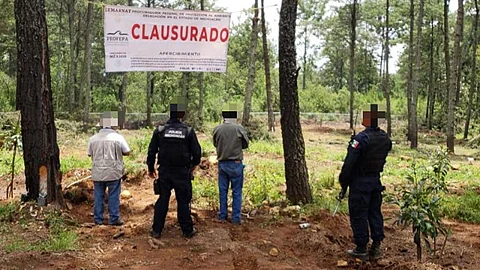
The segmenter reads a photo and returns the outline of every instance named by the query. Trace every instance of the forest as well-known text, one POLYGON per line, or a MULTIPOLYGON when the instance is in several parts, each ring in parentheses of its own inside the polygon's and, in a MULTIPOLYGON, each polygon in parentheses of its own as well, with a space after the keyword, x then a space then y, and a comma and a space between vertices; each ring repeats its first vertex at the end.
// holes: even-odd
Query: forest
MULTIPOLYGON (((479 5, 477 0, 249 0, 244 10, 235 10, 215 0, 0 0, 0 269, 150 269, 157 267, 174 269, 478 269, 480 256, 479 228, 480 160, 480 89, 478 82, 479 5), (157 9, 231 12, 230 30, 218 30, 218 39, 228 43, 226 72, 193 72, 163 71, 107 72, 106 63, 104 11, 106 5, 157 9), (394 142, 382 175, 386 241, 382 246, 384 256, 381 260, 365 262, 349 258, 344 251, 352 242, 347 200, 338 199, 338 178, 352 135, 362 130, 362 111, 368 110, 370 104, 379 104, 386 117, 380 124, 394 142), (167 119, 170 102, 179 95, 187 99, 185 121, 195 129, 202 148, 202 161, 194 172, 192 216, 200 234, 191 240, 184 240, 178 232, 175 203, 171 204, 164 235, 159 241, 148 237, 155 200, 145 161, 152 130, 167 119), (88 139, 97 132, 100 115, 106 111, 117 111, 125 116, 118 130, 132 147, 132 154, 125 158, 126 173, 123 177, 120 210, 127 223, 120 228, 93 225, 93 182, 91 178, 91 160, 86 154, 88 139), (222 109, 225 104, 237 104, 241 109, 240 123, 246 128, 252 144, 245 152, 245 175, 242 215, 246 222, 240 226, 214 222, 218 207, 218 164, 212 140, 212 129, 222 122, 222 109)), ((131 32, 134 39, 160 39, 158 31, 137 23, 131 32)), ((200 40, 213 37, 205 28, 197 33, 200 40)))

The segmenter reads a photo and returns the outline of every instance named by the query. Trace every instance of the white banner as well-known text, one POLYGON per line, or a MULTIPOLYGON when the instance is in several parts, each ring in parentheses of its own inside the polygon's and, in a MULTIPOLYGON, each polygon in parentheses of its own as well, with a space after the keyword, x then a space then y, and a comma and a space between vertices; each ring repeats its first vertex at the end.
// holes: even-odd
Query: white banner
POLYGON ((181 10, 169 10, 149 8, 140 8, 125 6, 104 6, 104 26, 105 64, 107 72, 146 71, 180 71, 203 72, 226 72, 230 20, 231 14, 227 13, 181 10))

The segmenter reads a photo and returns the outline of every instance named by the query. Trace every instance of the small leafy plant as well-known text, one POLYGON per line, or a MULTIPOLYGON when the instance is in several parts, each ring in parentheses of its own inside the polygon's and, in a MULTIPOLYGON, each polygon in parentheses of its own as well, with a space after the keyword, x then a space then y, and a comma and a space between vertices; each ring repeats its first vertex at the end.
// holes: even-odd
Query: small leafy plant
POLYGON ((414 242, 417 247, 417 259, 421 261, 422 255, 422 239, 430 255, 435 255, 437 251, 437 240, 440 235, 444 236, 444 242, 442 248, 442 254, 446 243, 447 239, 450 234, 450 230, 442 223, 440 214, 443 201, 442 198, 447 190, 446 177, 451 167, 447 151, 443 149, 438 149, 430 158, 427 165, 420 165, 413 161, 411 172, 407 176, 408 183, 401 187, 394 201, 400 208, 396 223, 406 228, 411 226, 414 237, 414 242))

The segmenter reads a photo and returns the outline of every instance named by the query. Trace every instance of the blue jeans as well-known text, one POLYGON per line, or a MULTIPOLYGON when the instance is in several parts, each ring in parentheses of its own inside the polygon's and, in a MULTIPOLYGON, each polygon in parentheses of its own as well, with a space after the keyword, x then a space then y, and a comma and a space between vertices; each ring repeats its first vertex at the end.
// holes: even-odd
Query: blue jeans
POLYGON ((94 181, 94 220, 96 224, 103 224, 104 205, 105 193, 107 186, 108 188, 108 204, 109 220, 109 224, 119 221, 120 215, 120 203, 121 181, 119 180, 112 181, 104 181, 106 182, 98 181, 94 181))
POLYGON ((218 180, 219 192, 220 210, 218 214, 218 219, 222 220, 226 220, 228 215, 227 200, 229 186, 231 182, 233 200, 232 209, 232 223, 241 223, 242 192, 243 186, 243 172, 244 166, 241 161, 219 161, 218 166, 218 180))

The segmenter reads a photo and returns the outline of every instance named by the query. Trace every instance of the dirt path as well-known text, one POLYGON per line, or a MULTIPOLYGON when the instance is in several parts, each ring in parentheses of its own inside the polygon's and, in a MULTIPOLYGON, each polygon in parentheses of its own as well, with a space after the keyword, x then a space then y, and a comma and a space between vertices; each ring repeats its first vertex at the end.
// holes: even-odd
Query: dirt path
MULTIPOLYGON (((391 220, 386 222, 386 240, 383 245, 385 258, 377 263, 359 263, 346 257, 344 250, 352 246, 348 218, 343 215, 332 216, 328 211, 306 219, 312 226, 306 229, 299 229, 299 222, 285 216, 277 220, 267 215, 257 215, 240 226, 236 226, 229 223, 221 224, 214 222, 215 213, 211 211, 197 211, 198 217, 195 225, 199 232, 193 239, 187 240, 182 237, 180 229, 176 224, 175 203, 173 196, 169 215, 161 240, 165 244, 154 250, 148 242, 155 198, 148 183, 134 184, 125 183, 123 187, 132 193, 133 198, 122 200, 121 211, 126 223, 124 227, 125 236, 114 240, 112 236, 121 229, 112 226, 81 227, 77 230, 80 236, 80 250, 58 254, 52 253, 20 253, 16 252, 4 255, 1 261, 0 269, 239 269, 336 269, 338 260, 348 261, 349 265, 346 269, 480 269, 480 226, 448 222, 453 231, 453 236, 446 246, 444 256, 435 259, 429 258, 429 263, 419 264, 415 262, 416 250, 408 230, 404 231, 393 225, 391 220)), ((87 201, 73 205, 73 209, 67 213, 81 224, 92 222, 92 201, 87 201)), ((88 189, 88 184, 83 187, 88 189)))

